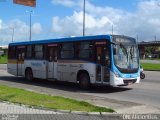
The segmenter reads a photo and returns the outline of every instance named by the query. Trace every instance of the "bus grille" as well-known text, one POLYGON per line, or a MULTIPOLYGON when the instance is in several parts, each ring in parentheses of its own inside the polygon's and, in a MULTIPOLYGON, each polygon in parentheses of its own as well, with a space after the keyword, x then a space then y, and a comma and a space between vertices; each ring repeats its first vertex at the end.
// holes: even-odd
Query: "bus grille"
POLYGON ((123 82, 124 80, 124 84, 134 83, 138 80, 136 79, 124 79, 123 82))

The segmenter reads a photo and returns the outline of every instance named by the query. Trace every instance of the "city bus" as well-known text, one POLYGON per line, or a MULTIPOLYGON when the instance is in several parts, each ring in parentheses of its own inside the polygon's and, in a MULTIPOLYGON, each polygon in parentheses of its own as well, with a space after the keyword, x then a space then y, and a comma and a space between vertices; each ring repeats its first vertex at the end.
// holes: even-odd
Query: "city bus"
POLYGON ((8 63, 7 67, 8 73, 18 76, 24 76, 27 80, 31 81, 37 78, 47 80, 72 82, 75 83, 79 83, 80 87, 85 88, 83 89, 89 88, 91 84, 99 85, 126 86, 131 84, 140 82, 140 71, 139 54, 138 47, 134 38, 122 35, 98 35, 94 36, 73 37, 53 39, 24 42, 9 43, 8 59, 8 63))

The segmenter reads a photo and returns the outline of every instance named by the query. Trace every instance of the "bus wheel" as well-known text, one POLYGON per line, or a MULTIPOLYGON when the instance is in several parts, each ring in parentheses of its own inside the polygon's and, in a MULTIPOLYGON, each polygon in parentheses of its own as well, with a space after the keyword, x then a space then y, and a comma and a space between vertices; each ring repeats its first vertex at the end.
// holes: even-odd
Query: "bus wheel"
POLYGON ((90 79, 88 75, 89 74, 83 73, 81 75, 80 73, 79 79, 79 83, 81 88, 84 89, 89 89, 90 85, 90 79))
POLYGON ((25 78, 29 81, 33 81, 34 77, 33 79, 33 74, 31 69, 27 69, 25 73, 25 78))

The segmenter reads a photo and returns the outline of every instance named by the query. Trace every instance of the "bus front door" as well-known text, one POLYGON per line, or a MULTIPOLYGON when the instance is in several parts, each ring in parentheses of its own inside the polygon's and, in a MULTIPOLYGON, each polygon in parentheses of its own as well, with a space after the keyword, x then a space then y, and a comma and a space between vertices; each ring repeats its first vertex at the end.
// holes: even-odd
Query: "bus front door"
POLYGON ((52 79, 57 78, 57 72, 56 74, 57 68, 57 47, 53 45, 52 47, 52 45, 48 45, 48 72, 47 73, 48 79, 52 79))
POLYGON ((25 46, 18 46, 17 49, 17 76, 21 76, 24 75, 24 62, 25 50, 25 46))
POLYGON ((100 44, 96 45, 96 64, 97 62, 96 69, 96 82, 99 83, 109 83, 110 79, 110 71, 109 67, 110 69, 110 63, 109 52, 109 48, 103 41, 103 44, 100 44))

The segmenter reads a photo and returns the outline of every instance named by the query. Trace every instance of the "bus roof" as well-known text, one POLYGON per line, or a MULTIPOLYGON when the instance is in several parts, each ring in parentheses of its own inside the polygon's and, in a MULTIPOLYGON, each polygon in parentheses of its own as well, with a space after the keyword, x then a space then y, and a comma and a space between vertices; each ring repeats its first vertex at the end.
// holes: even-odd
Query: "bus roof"
POLYGON ((97 35, 95 36, 89 36, 75 37, 61 38, 54 39, 42 40, 33 41, 23 42, 17 42, 8 44, 11 46, 24 45, 41 44, 53 43, 66 42, 81 41, 88 40, 88 41, 91 40, 95 40, 106 39, 110 40, 111 36, 112 35, 97 35))

